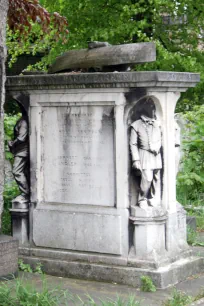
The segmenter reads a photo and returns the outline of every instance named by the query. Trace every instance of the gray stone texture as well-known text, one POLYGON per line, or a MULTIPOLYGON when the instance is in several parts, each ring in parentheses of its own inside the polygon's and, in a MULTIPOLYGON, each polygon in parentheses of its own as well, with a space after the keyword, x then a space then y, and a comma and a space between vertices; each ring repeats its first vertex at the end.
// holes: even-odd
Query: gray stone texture
POLYGON ((28 244, 29 234, 29 221, 28 214, 29 216, 29 211, 28 209, 18 208, 20 209, 15 208, 10 210, 12 221, 12 233, 14 238, 18 239, 19 243, 19 245, 24 245, 28 244))
POLYGON ((54 211, 44 210, 35 210, 33 217, 33 239, 36 246, 47 247, 58 249, 66 249, 73 250, 115 254, 120 255, 121 253, 121 217, 116 215, 97 214, 82 212, 84 213, 73 212, 73 213, 62 211, 54 211), (53 232, 53 226, 54 225, 55 229, 53 232))
POLYGON ((4 177, 4 126, 3 119, 5 95, 5 82, 6 78, 5 71, 6 47, 6 22, 7 18, 8 2, 7 0, 1 0, 0 3, 0 231, 1 229, 1 215, 3 207, 3 199, 4 177))
POLYGON ((100 68, 106 66, 112 66, 119 65, 140 63, 151 62, 156 60, 156 48, 154 43, 136 43, 134 44, 130 44, 110 46, 91 49, 74 50, 66 52, 61 56, 59 56, 49 70, 49 73, 53 73, 62 71, 70 69, 91 68, 100 68))
POLYGON ((170 265, 164 268, 156 269, 158 270, 150 269, 140 269, 132 267, 126 267, 113 265, 93 264, 88 263, 84 262, 56 260, 45 258, 32 257, 32 256, 27 257, 21 255, 20 258, 22 258, 24 262, 30 264, 34 267, 39 261, 43 266, 43 270, 48 274, 57 276, 92 280, 99 281, 105 281, 128 285, 135 287, 138 287, 140 284, 140 277, 144 275, 150 276, 157 287, 162 289, 167 288, 170 284, 173 285, 185 279, 189 276, 200 272, 203 267, 203 259, 194 257, 170 265))
POLYGON ((4 278, 11 277, 11 275, 13 275, 17 273, 18 267, 18 240, 8 236, 2 235, 0 235, 0 278, 4 278))
POLYGON ((187 227, 188 227, 195 231, 196 231, 197 226, 196 225, 196 217, 194 216, 188 216, 186 217, 186 221, 187 227))
POLYGON ((198 306, 196 305, 204 306, 204 298, 201 299, 196 301, 189 305, 190 306, 198 306))
POLYGON ((84 106, 68 107, 63 106, 59 107, 43 107, 42 124, 43 149, 42 156, 44 161, 42 170, 44 174, 44 198, 46 202, 52 202, 88 205, 114 206, 115 202, 114 153, 114 145, 113 132, 114 126, 113 107, 109 106, 84 106), (48 124, 52 121, 52 125, 48 124))
POLYGON ((168 72, 154 71, 144 72, 134 72, 102 73, 85 73, 71 74, 67 73, 52 75, 43 75, 19 76, 8 77, 6 84, 7 90, 11 91, 20 90, 25 91, 31 89, 52 89, 56 88, 60 89, 71 88, 111 88, 152 87, 171 87, 171 91, 175 88, 180 91, 185 91, 189 87, 194 87, 200 80, 200 75, 196 73, 168 72))

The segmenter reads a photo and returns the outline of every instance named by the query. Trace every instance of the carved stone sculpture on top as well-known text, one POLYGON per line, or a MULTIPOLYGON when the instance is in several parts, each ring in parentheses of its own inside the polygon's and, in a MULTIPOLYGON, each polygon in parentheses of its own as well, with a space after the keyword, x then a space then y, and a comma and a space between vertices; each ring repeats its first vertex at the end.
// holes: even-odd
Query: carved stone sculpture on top
POLYGON ((94 41, 88 43, 88 49, 75 50, 71 50, 66 52, 62 55, 56 58, 56 60, 50 67, 48 71, 49 73, 68 72, 107 72, 122 71, 126 71, 133 65, 137 63, 142 63, 151 62, 156 60, 156 49, 155 44, 151 42, 145 43, 139 43, 119 45, 111 45, 106 42, 100 42, 94 41))
POLYGON ((161 148, 161 128, 159 123, 155 115, 155 111, 156 111, 154 102, 150 98, 145 101, 143 111, 141 115, 139 120, 137 120, 131 124, 130 143, 130 147, 132 158, 132 167, 138 171, 140 171, 141 178, 138 202, 139 207, 144 209, 150 206, 154 207, 159 205, 158 200, 156 200, 156 193, 159 187, 160 181, 159 179, 160 175, 160 170, 162 169, 161 148))
POLYGON ((27 116, 26 111, 22 109, 22 116, 17 122, 14 128, 14 140, 9 142, 8 144, 11 152, 14 156, 13 173, 15 179, 21 192, 21 194, 14 199, 13 202, 24 203, 28 203, 29 201, 29 196, 30 190, 28 174, 29 152, 28 124, 27 116))

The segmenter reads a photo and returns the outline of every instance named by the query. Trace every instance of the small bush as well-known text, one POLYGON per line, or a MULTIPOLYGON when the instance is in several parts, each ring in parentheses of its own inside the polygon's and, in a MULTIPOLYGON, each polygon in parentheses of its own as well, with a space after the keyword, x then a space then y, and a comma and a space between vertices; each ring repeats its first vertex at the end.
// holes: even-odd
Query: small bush
POLYGON ((168 300, 163 303, 163 306, 185 306, 192 302, 193 300, 193 298, 189 296, 182 292, 175 289, 172 294, 172 295, 168 300))
POLYGON ((156 288, 154 284, 153 283, 152 279, 148 276, 141 276, 140 281, 141 279, 141 288, 140 286, 141 291, 146 292, 156 292, 156 288))
POLYGON ((36 266, 33 270, 29 264, 26 264, 22 261, 24 260, 19 259, 18 261, 18 265, 19 271, 26 272, 30 273, 43 274, 42 268, 42 264, 40 262, 36 264, 36 266))

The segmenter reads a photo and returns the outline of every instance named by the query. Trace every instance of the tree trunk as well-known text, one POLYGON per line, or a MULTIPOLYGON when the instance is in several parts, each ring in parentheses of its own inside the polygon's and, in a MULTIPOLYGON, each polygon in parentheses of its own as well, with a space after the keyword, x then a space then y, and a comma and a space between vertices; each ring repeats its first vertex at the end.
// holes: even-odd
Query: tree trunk
POLYGON ((4 111, 5 91, 5 83, 6 77, 5 70, 6 48, 6 26, 7 16, 8 4, 8 0, 0 0, 0 230, 1 228, 1 215, 3 208, 3 199, 4 177, 4 120, 3 122, 4 115, 4 111))

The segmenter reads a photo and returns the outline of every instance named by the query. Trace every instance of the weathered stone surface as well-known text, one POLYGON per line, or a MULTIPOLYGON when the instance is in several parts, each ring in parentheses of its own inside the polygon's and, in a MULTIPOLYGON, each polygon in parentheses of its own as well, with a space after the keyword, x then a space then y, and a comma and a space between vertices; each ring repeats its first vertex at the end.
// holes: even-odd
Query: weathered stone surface
POLYGON ((6 48, 6 22, 7 18, 8 2, 7 0, 1 0, 0 5, 0 231, 1 229, 1 215, 3 207, 3 199, 4 177, 4 130, 3 115, 4 111, 5 91, 5 86, 4 88, 6 78, 5 74, 5 70, 6 48))
POLYGON ((134 232, 133 241, 135 252, 137 259, 146 259, 146 260, 158 262, 158 265, 162 257, 167 257, 165 246, 165 228, 166 216, 162 216, 149 218, 147 217, 142 218, 130 217, 131 221, 134 225, 134 232))
POLYGON ((90 49, 75 50, 69 51, 58 57, 53 65, 49 68, 49 73, 53 73, 71 69, 90 68, 109 66, 119 65, 140 63, 151 62, 156 60, 156 48, 154 43, 137 43, 133 44, 129 44, 112 46, 90 49))
POLYGON ((76 212, 71 213, 63 211, 35 210, 33 217, 33 239, 36 246, 47 247, 55 249, 64 249, 93 252, 115 254, 121 255, 121 217, 110 215, 80 213, 76 212))
POLYGON ((17 273, 18 265, 18 240, 11 237, 3 235, 0 235, 0 278, 11 276, 13 274, 17 273))
POLYGON ((146 273, 156 278, 157 287, 164 287, 177 282, 192 273, 201 270, 203 261, 191 259, 185 236, 185 213, 177 206, 175 182, 176 178, 174 112, 181 91, 186 91, 188 87, 193 87, 199 81, 199 74, 154 72, 140 72, 138 73, 126 73, 66 74, 22 77, 9 79, 7 84, 9 92, 26 91, 30 96, 30 133, 31 185, 30 228, 30 244, 25 252, 34 261, 41 257, 50 272, 70 276, 115 281, 130 284, 136 283, 139 275, 146 273), (143 213, 139 211, 140 219, 135 208, 133 224, 129 223, 129 207, 137 202, 132 201, 132 188, 130 183, 131 169, 129 149, 129 128, 134 119, 136 104, 143 103, 144 97, 150 97, 154 100, 157 118, 161 122, 162 136, 162 153, 164 169, 161 179, 161 210, 153 216, 153 210, 143 213), (88 173, 94 181, 96 171, 103 193, 99 199, 97 192, 89 191, 89 180, 85 181, 85 188, 78 186, 79 180, 70 178, 74 165, 78 174, 88 173), (114 197, 106 185, 108 171, 115 173, 108 175, 108 181, 114 179, 115 190, 114 197), (134 238, 133 234, 133 225, 140 228, 134 238), (57 195, 59 185, 65 189, 63 198, 60 191, 57 195), (59 156, 64 156, 61 167, 57 161, 59 156), (99 168, 97 169, 96 156, 100 157, 99 168), (83 157, 92 157, 88 164, 83 157), (93 254, 92 262, 86 257, 93 254), (85 128, 90 119, 91 127, 85 128), (105 162, 100 154, 106 156, 108 152, 105 162), (109 161, 110 154, 115 164, 109 161), (134 252, 133 241, 136 246, 136 252, 134 252), (81 114, 88 114, 87 119, 81 114), (80 114, 76 118, 72 114, 80 114), (112 266, 116 257, 116 265, 112 266), (104 117, 111 119, 103 121, 104 117))
POLYGON ((35 89, 45 89, 86 88, 121 88, 142 87, 150 88, 160 87, 165 88, 171 87, 171 89, 175 88, 179 88, 179 91, 183 91, 183 88, 187 89, 189 87, 195 87, 200 80, 200 75, 197 73, 166 72, 156 71, 150 71, 148 72, 130 72, 108 73, 69 73, 71 74, 66 73, 53 75, 41 75, 23 76, 17 77, 15 76, 7 78, 6 87, 8 91, 19 90, 25 91, 35 89))
POLYGON ((203 298, 201 299, 200 299, 195 302, 194 302, 188 306, 199 306, 197 305, 203 306, 204 304, 204 298, 203 298))
POLYGON ((189 226, 192 230, 196 231, 197 226, 196 225, 196 217, 194 216, 187 216, 186 219, 186 224, 188 228, 189 226))
POLYGON ((19 249, 19 254, 23 256, 28 256, 37 257, 48 258, 56 260, 74 261, 91 263, 95 263, 112 265, 127 266, 127 261, 128 263, 127 257, 118 256, 118 255, 98 253, 83 252, 83 251, 78 252, 78 251, 54 249, 41 247, 36 247, 20 246, 19 249))
POLYGON ((31 159, 31 202, 33 202, 33 223, 31 220, 31 239, 39 246, 68 249, 77 251, 101 252, 111 254, 128 254, 128 211, 124 204, 123 198, 118 195, 122 191, 121 187, 116 189, 116 163, 118 163, 118 173, 120 173, 120 155, 124 148, 122 144, 116 150, 115 143, 115 137, 121 137, 120 129, 121 125, 119 121, 116 129, 115 116, 122 111, 119 106, 114 106, 115 102, 119 103, 122 97, 119 92, 113 93, 99 89, 96 93, 92 90, 87 92, 81 91, 69 91, 68 95, 64 91, 60 96, 55 92, 45 92, 32 95, 30 107, 31 121, 30 149, 31 159), (116 197, 118 198, 117 203, 118 209, 116 209, 116 197), (46 237, 42 238, 41 232, 46 237))
POLYGON ((168 266, 164 268, 146 270, 148 269, 140 269, 132 267, 125 267, 113 265, 93 264, 83 262, 55 260, 46 258, 41 258, 29 256, 20 256, 25 262, 35 266, 38 261, 43 265, 43 270, 47 273, 53 275, 65 277, 76 278, 100 281, 117 282, 115 283, 129 285, 137 288, 140 284, 140 277, 144 275, 150 276, 157 287, 162 289, 166 288, 170 285, 175 284, 185 279, 189 276, 201 272, 203 269, 203 259, 194 257, 188 259, 184 259, 168 266))
POLYGON ((43 149, 42 156, 43 160, 44 186, 44 200, 47 202, 53 202, 74 204, 112 206, 115 204, 114 150, 114 129, 113 106, 84 106, 68 107, 62 106, 60 107, 43 107, 42 127, 43 149))
POLYGON ((11 216, 12 220, 12 229, 13 237, 19 240, 19 245, 24 245, 28 244, 28 240, 29 236, 28 234, 29 226, 29 213, 28 209, 18 208, 14 208, 16 209, 10 209, 11 216))

